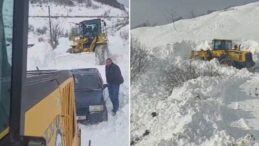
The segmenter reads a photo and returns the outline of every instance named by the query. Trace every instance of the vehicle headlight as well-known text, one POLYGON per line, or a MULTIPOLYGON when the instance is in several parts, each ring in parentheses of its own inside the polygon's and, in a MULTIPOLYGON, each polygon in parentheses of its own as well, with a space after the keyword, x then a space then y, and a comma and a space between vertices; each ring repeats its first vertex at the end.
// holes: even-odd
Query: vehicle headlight
POLYGON ((77 116, 77 120, 86 120, 86 116, 77 116))
POLYGON ((38 139, 37 140, 35 139, 36 140, 32 139, 34 140, 29 140, 27 145, 30 146, 46 146, 46 142, 45 141, 41 139, 42 140, 38 139))
POLYGON ((76 41, 81 39, 79 38, 81 37, 74 37, 74 41, 75 39, 76 41))
POLYGON ((102 105, 90 105, 89 108, 89 112, 100 112, 104 110, 104 106, 102 105))

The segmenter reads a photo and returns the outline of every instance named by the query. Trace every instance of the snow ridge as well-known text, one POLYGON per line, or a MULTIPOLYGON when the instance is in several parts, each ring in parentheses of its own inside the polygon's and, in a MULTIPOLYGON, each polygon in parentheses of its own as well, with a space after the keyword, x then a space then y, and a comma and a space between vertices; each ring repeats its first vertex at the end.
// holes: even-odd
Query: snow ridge
POLYGON ((216 59, 209 62, 194 60, 190 60, 190 54, 191 50, 210 49, 210 43, 213 38, 230 39, 237 43, 242 44, 241 49, 250 51, 254 54, 253 59, 258 60, 259 47, 258 42, 259 31, 256 29, 259 24, 258 18, 259 10, 259 2, 242 6, 230 8, 224 11, 219 11, 193 19, 181 20, 171 24, 160 26, 139 28, 132 30, 133 47, 139 47, 148 51, 152 55, 160 59, 168 60, 167 64, 164 62, 152 66, 133 83, 131 87, 131 141, 132 145, 141 146, 213 146, 259 146, 259 93, 258 89, 259 73, 251 73, 246 69, 239 70, 232 67, 221 66, 216 59), (200 76, 183 82, 183 84, 169 89, 172 91, 169 96, 160 88, 164 88, 164 82, 159 82, 159 77, 149 76, 154 72, 159 75, 170 66, 184 68, 187 62, 191 62, 196 71, 203 72, 209 69, 215 70, 216 74, 209 76, 200 76), (157 89, 153 87, 157 87, 160 90, 150 90, 147 92, 143 89, 148 88, 157 89), (148 82, 149 79, 150 83, 143 87, 143 82, 148 82))

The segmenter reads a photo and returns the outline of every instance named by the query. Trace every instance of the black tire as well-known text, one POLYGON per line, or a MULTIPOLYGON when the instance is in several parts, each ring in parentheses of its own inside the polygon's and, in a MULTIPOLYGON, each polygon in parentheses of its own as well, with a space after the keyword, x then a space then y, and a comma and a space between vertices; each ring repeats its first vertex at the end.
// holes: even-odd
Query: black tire
POLYGON ((255 66, 255 62, 251 61, 250 62, 246 62, 246 68, 251 68, 251 67, 255 66))
POLYGON ((249 70, 251 70, 251 72, 255 73, 255 72, 259 73, 259 67, 253 67, 249 70))
POLYGON ((234 62, 225 56, 221 56, 220 58, 219 56, 219 63, 223 65, 230 66, 234 66, 234 62))

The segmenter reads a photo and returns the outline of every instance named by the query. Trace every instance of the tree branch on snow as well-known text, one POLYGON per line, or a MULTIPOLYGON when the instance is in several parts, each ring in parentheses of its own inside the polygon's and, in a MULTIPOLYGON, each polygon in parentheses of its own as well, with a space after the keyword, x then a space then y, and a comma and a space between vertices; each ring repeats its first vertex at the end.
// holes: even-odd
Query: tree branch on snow
POLYGON ((51 47, 54 49, 58 46, 59 42, 60 41, 58 41, 60 37, 63 33, 63 29, 60 27, 59 23, 55 22, 57 23, 51 24, 51 33, 49 34, 51 34, 50 38, 51 36, 50 43, 51 47))

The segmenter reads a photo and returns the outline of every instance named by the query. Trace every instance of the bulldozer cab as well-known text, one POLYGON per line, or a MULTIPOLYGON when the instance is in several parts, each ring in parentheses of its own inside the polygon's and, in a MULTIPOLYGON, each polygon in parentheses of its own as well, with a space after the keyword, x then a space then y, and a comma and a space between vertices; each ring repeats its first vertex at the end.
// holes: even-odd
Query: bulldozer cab
POLYGON ((96 60, 96 64, 102 65, 105 64, 105 59, 108 58, 108 54, 109 54, 107 45, 108 41, 107 35, 106 24, 104 20, 98 19, 94 19, 90 20, 86 20, 79 23, 77 27, 72 29, 71 32, 71 36, 68 38, 73 41, 73 43, 69 49, 68 48, 67 52, 72 53, 91 52, 95 52, 96 60))
POLYGON ((232 49, 232 41, 230 40, 226 40, 214 39, 212 42, 213 46, 213 50, 228 50, 232 49))
MULTIPOLYGON (((89 20, 83 21, 79 23, 79 31, 80 35, 84 37, 91 38, 95 37, 102 33, 103 33, 102 27, 102 23, 101 19, 92 19, 94 20, 89 20)), ((104 23, 106 26, 105 22, 104 23)))

